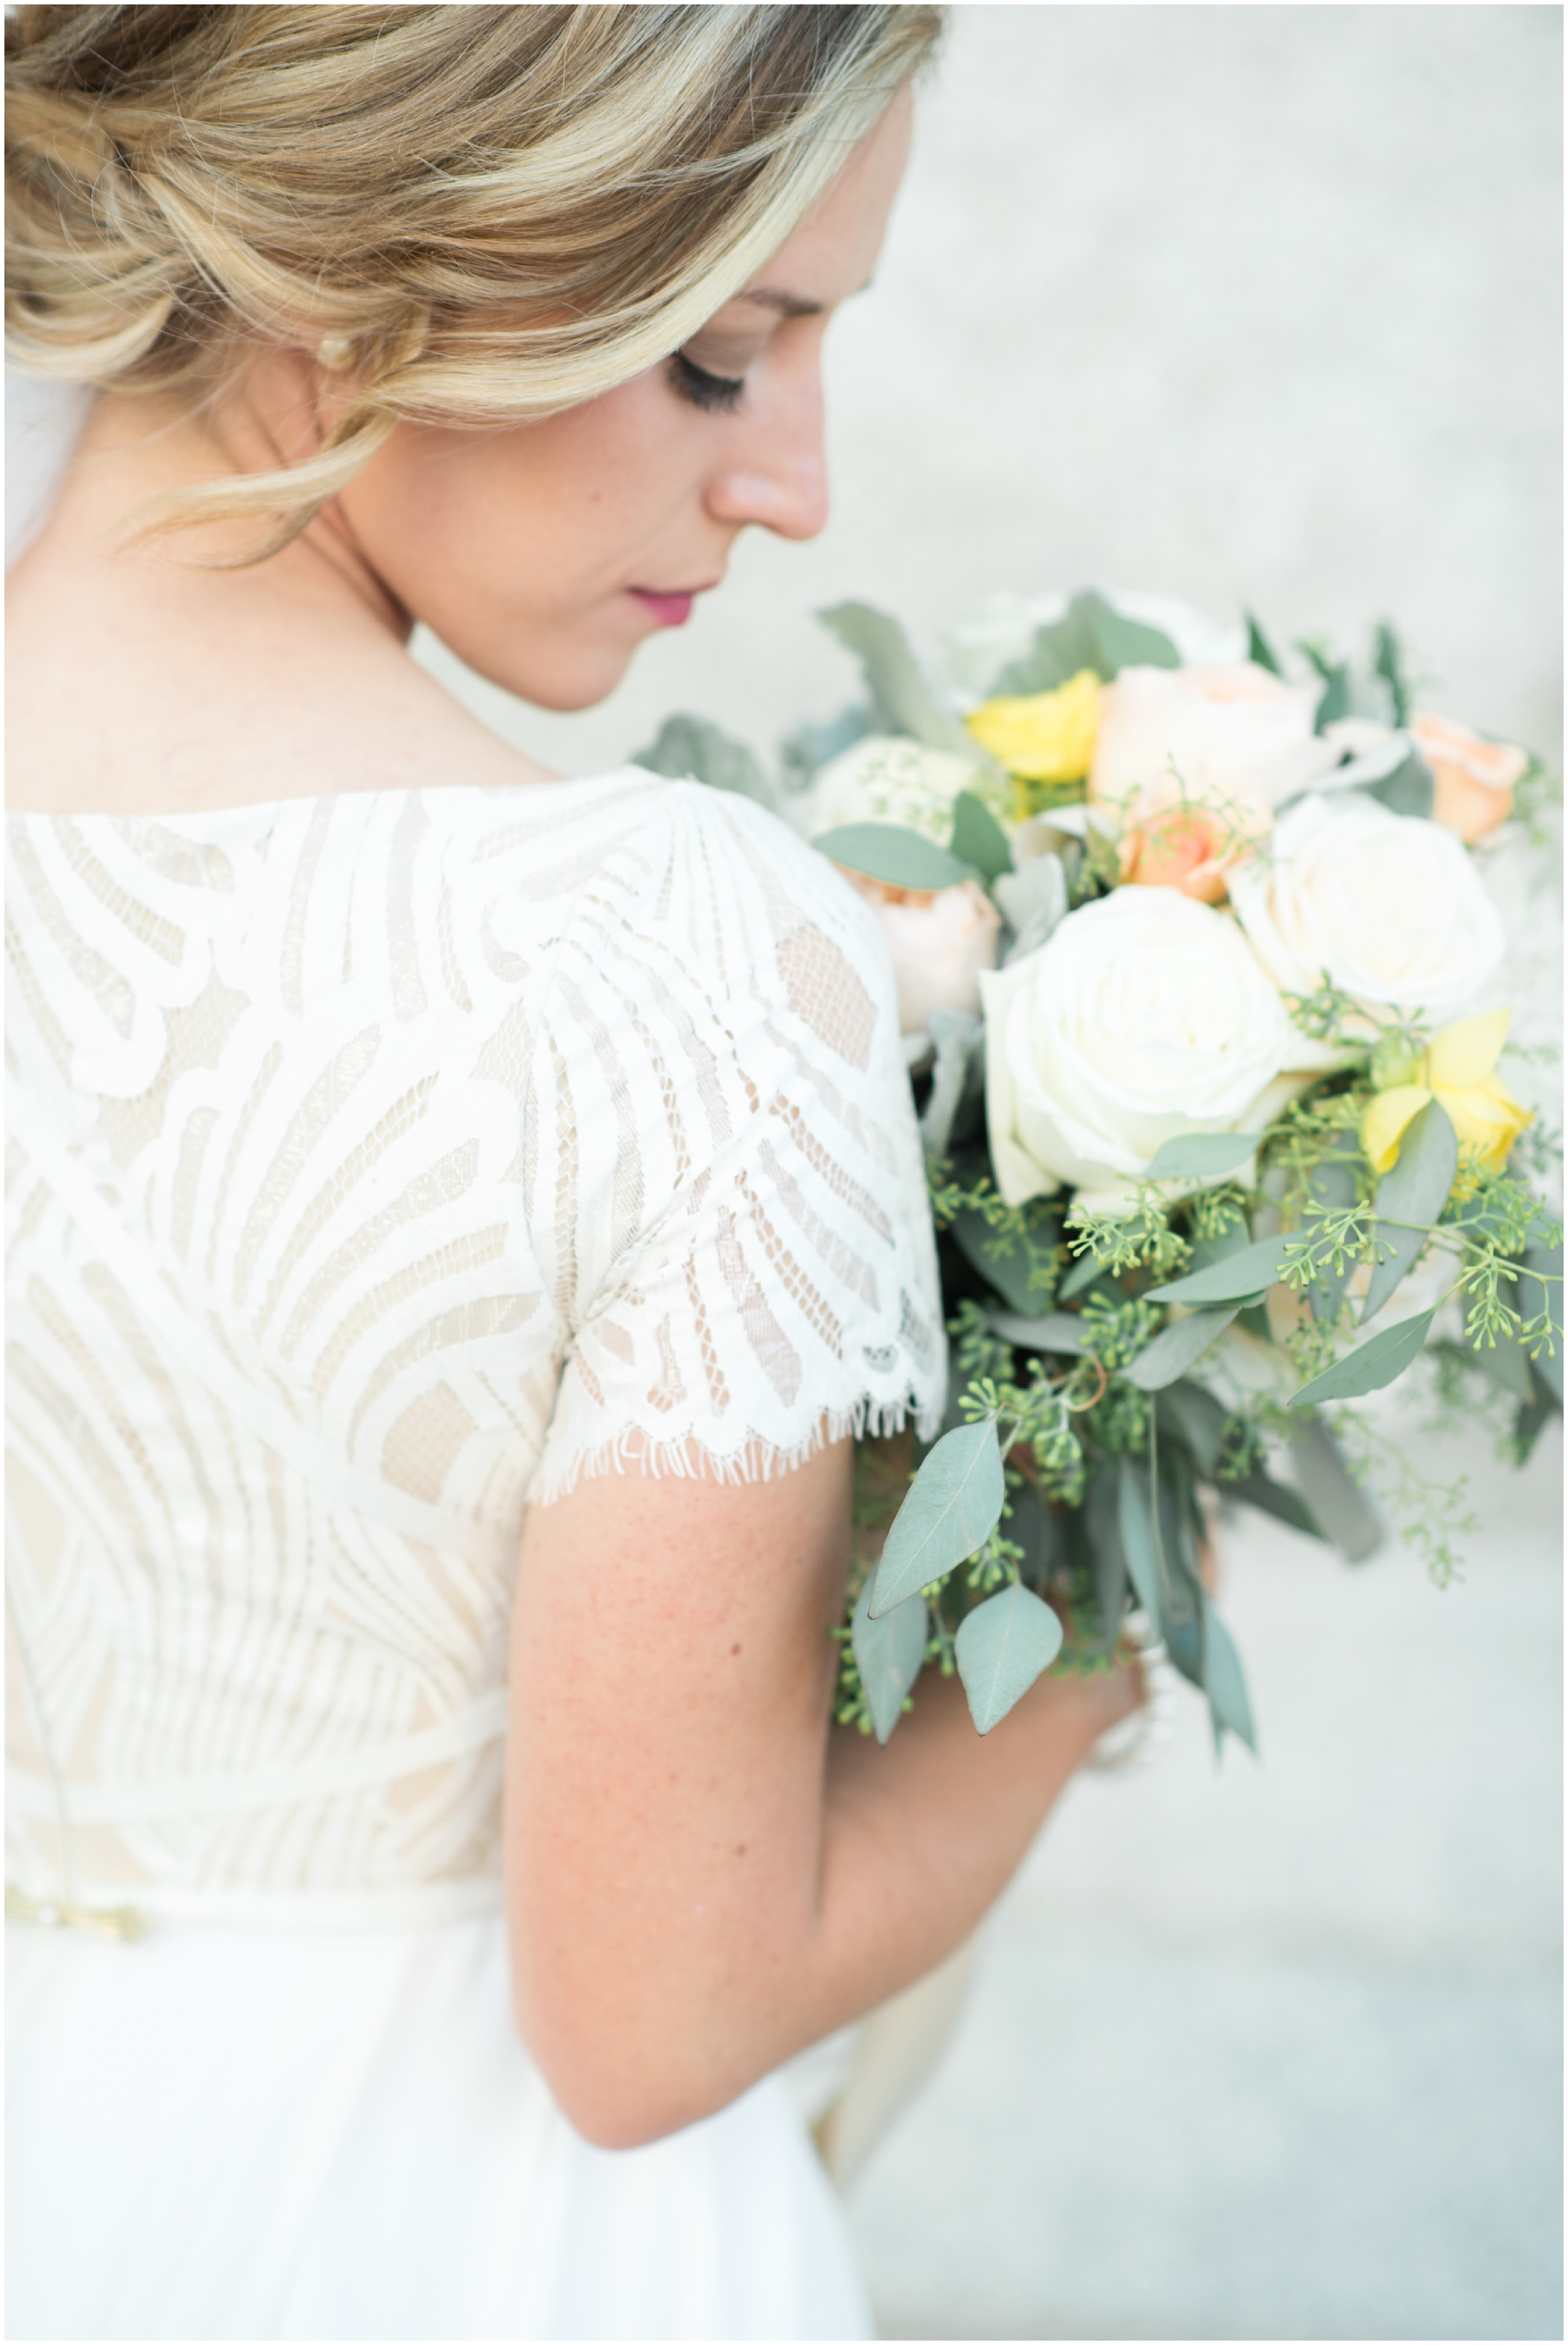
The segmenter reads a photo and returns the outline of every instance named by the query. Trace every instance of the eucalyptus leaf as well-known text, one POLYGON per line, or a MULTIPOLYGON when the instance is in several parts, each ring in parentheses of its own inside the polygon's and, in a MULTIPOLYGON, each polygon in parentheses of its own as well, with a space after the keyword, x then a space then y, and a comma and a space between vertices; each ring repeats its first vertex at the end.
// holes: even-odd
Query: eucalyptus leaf
POLYGON ((1159 1146, 1148 1166, 1145 1177, 1150 1180, 1208 1178, 1226 1174, 1247 1162, 1260 1143, 1262 1134, 1226 1132, 1193 1134, 1168 1139, 1159 1146))
POLYGON ((954 1122, 963 1100, 977 1043, 983 1031, 980 1019, 962 1009, 933 1011, 928 1027, 935 1051, 931 1091, 919 1123, 923 1146, 928 1158, 939 1161, 947 1156, 954 1122))
POLYGON ((1027 1316, 1008 1312, 994 1312, 988 1315, 988 1325, 1007 1341, 1033 1350, 1080 1356, 1087 1351, 1079 1315, 1059 1312, 1027 1316))
POLYGON ((1243 1670, 1239 1653, 1215 1605, 1205 1592, 1202 1602, 1204 1684, 1209 1699, 1217 1751, 1221 1748, 1224 1731, 1230 1731, 1256 1752, 1256 1736, 1243 1670))
POLYGON ((1158 1434, 1162 1443, 1173 1436, 1186 1445, 1201 1477, 1211 1477, 1219 1462, 1228 1413, 1222 1402, 1204 1386, 1195 1380, 1182 1379, 1158 1389, 1156 1405, 1158 1434))
POLYGON ((1229 1261, 1240 1253, 1251 1243, 1244 1222, 1238 1219, 1214 1233, 1199 1238, 1194 1242, 1186 1276, 1218 1264, 1229 1261))
POLYGON ((714 788, 746 796, 772 808, 777 798, 759 759, 746 746, 704 718, 680 712, 665 719, 652 745, 637 753, 632 762, 645 770, 673 778, 690 778, 714 788))
POLYGON ((1561 1412, 1561 1406, 1536 1376, 1533 1381, 1532 1400, 1519 1408, 1514 1415, 1513 1437, 1520 1463, 1526 1461, 1547 1422, 1561 1412))
POLYGON ((1164 1604, 1155 1551, 1147 1481, 1133 1459, 1124 1454, 1118 1463, 1118 1525, 1128 1572, 1143 1609, 1156 1627, 1165 1628, 1168 1607, 1164 1604))
POLYGON ((1354 1477, 1330 1429, 1320 1417, 1311 1416, 1294 1426, 1290 1436, 1289 1453, 1297 1481, 1319 1536, 1326 1538, 1348 1562, 1359 1564, 1372 1558, 1386 1541, 1386 1528, 1367 1489, 1354 1477))
POLYGON ((1063 1640, 1062 1623, 1049 1605, 1016 1582, 1001 1589, 966 1615, 955 1639, 955 1656, 976 1730, 983 1735, 992 1730, 1057 1657, 1063 1640))
POLYGON ((1037 1315, 1043 1301, 1048 1299, 1048 1288, 1035 1284, 1036 1276, 1048 1277, 1060 1229, 1060 1223, 1042 1217, 1037 1227, 995 1229, 979 1211, 970 1208, 959 1212, 951 1225, 953 1239, 966 1260, 995 1287, 1012 1311, 1027 1316, 1037 1315))
POLYGON ((1410 693, 1405 675, 1401 647, 1392 627, 1386 622, 1379 624, 1375 633, 1373 669, 1388 687, 1392 720, 1396 726, 1403 727, 1408 722, 1411 711, 1410 693))
POLYGON ((1257 618, 1249 611, 1245 614, 1248 631, 1247 658, 1276 675, 1283 675, 1281 665, 1257 618))
POLYGON ((1178 1381, 1209 1348, 1236 1316, 1237 1304, 1193 1312, 1165 1327, 1122 1372, 1126 1379, 1148 1393, 1178 1381))
POLYGON ((1490 1346, 1483 1338, 1467 1346, 1475 1365, 1482 1373, 1517 1400, 1528 1404, 1534 1398, 1530 1360, 1522 1345, 1512 1335, 1503 1334, 1490 1346))
POLYGON ((1087 1528, 1097 1606, 1101 1616, 1101 1639, 1108 1649, 1116 1643, 1126 1605, 1128 1573, 1118 1519, 1118 1477, 1114 1467, 1102 1464, 1092 1477, 1082 1515, 1067 1515, 1069 1527, 1082 1521, 1087 1528))
MULTIPOLYGON (((1356 1163, 1360 1154, 1360 1143, 1355 1132, 1334 1133, 1328 1144, 1330 1152, 1310 1169, 1307 1181, 1308 1194, 1320 1208, 1330 1212, 1341 1210, 1354 1203, 1357 1193, 1356 1163)), ((1319 1269, 1304 1291, 1314 1319, 1330 1324, 1339 1317, 1345 1287, 1355 1262, 1348 1251, 1337 1272, 1330 1264, 1319 1269)))
POLYGON ((1301 1387, 1290 1402, 1292 1407, 1307 1407, 1355 1397, 1383 1388, 1397 1379, 1419 1355, 1436 1313, 1434 1308, 1399 1322, 1373 1336, 1301 1387))
POLYGON ((1524 1320, 1535 1318, 1544 1307, 1550 1314, 1553 1333, 1553 1351, 1550 1356, 1543 1346, 1532 1364, 1536 1379, 1562 1409, 1563 1397, 1563 1249, 1561 1244, 1552 1248, 1536 1243, 1526 1249, 1521 1279, 1516 1292, 1516 1302, 1524 1320))
POLYGON ((1234 1303, 1239 1305, 1256 1299, 1280 1277, 1291 1240, 1282 1233, 1251 1243, 1221 1260, 1149 1291, 1147 1299, 1158 1302, 1179 1302, 1192 1305, 1234 1303))
POLYGON ((955 799, 950 851, 960 861, 974 867, 988 885, 1013 869, 1012 852, 1007 835, 989 809, 971 792, 964 790, 955 799))
POLYGON ((1374 799, 1397 815, 1424 818, 1431 817, 1435 796, 1434 774, 1419 754, 1412 750, 1393 771, 1370 782, 1355 785, 1361 794, 1374 799))
POLYGON ((1433 1097, 1421 1108, 1401 1133, 1397 1159, 1381 1181, 1374 1199, 1379 1218, 1371 1229, 1377 1256, 1361 1320, 1364 1325, 1385 1303, 1413 1264, 1428 1239, 1425 1226, 1398 1226, 1435 1224, 1448 1199, 1458 1166, 1458 1144, 1454 1126, 1440 1101, 1433 1097))
POLYGON ((1007 1535, 1022 1551, 1018 1568, 1025 1585, 1042 1591, 1051 1577, 1060 1537, 1056 1519, 1038 1488, 1026 1480, 1011 1496, 1007 1535))
POLYGON ((1303 1534, 1321 1539, 1326 1535, 1300 1495, 1288 1486, 1279 1482, 1259 1468, 1222 1485, 1225 1496, 1250 1505, 1303 1534))
POLYGON ((820 622, 860 661, 880 722, 887 730, 969 757, 978 769, 988 762, 961 722, 940 704, 926 680, 901 628, 892 617, 866 604, 847 603, 819 612, 820 622))
POLYGON ((909 1595, 936 1581, 979 1550, 999 1518, 1005 1497, 1003 1468, 994 1421, 959 1426, 941 1438, 925 1458, 892 1526, 875 1572, 868 1609, 873 1618, 884 1617, 909 1595))
POLYGON ((869 1612, 871 1580, 862 1589, 852 1624, 851 1642, 878 1741, 885 1746, 903 1711, 904 1703, 923 1663, 928 1634, 927 1607, 918 1592, 907 1598, 882 1618, 869 1612))
POLYGON ((1315 713, 1315 729, 1320 734, 1327 725, 1349 715, 1351 704, 1349 664, 1332 662, 1319 645, 1308 640, 1297 638, 1297 647, 1311 663, 1324 685, 1315 713))
POLYGON ((970 868, 945 849, 900 824, 860 822, 839 827, 816 836, 812 844, 835 862, 887 884, 919 891, 941 890, 971 877, 970 868))
POLYGON ((1059 1298, 1070 1301, 1084 1294, 1102 1276, 1108 1275, 1092 1253, 1079 1257, 1062 1278, 1057 1290, 1059 1298))

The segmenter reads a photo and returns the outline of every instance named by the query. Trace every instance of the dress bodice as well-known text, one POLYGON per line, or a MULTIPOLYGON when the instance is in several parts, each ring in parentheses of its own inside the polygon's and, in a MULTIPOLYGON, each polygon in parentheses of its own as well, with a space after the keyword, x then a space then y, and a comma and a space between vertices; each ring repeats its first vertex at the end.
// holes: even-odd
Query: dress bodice
POLYGON ((410 1922, 496 1903, 508 1617, 522 1511, 606 1469, 755 1478, 790 1467, 824 1436, 940 1413, 944 1354, 934 1253, 886 954, 869 914, 829 866, 749 802, 631 770, 589 782, 309 797, 192 817, 8 819, 8 1548, 14 1649, 11 1877, 26 1892, 208 1918, 410 1922))

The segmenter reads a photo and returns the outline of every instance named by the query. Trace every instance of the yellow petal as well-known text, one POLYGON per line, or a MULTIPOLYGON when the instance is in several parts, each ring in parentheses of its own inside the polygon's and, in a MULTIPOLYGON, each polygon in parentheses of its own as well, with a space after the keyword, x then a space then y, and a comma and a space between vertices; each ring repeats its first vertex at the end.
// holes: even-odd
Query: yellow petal
POLYGON ((1491 1073, 1506 1039, 1512 1013, 1507 1008, 1452 1024, 1432 1038, 1427 1056, 1426 1076, 1433 1089, 1448 1087, 1462 1090, 1476 1084, 1491 1073))
POLYGON ((1007 771, 1021 779, 1059 784, 1082 781, 1092 762, 1098 725, 1099 678, 1087 668, 1053 691, 1031 695, 993 697, 966 718, 968 731, 1007 771))
POLYGON ((1361 1123, 1362 1144, 1374 1170, 1381 1174, 1389 1170, 1396 1160, 1402 1132, 1433 1094, 1423 1084, 1397 1086, 1377 1093, 1370 1102, 1361 1123))
POLYGON ((1440 1086, 1435 1094, 1452 1122, 1462 1153, 1490 1170, 1502 1171, 1517 1137, 1533 1119, 1533 1112, 1518 1102, 1494 1075, 1475 1085, 1465 1087, 1440 1086))

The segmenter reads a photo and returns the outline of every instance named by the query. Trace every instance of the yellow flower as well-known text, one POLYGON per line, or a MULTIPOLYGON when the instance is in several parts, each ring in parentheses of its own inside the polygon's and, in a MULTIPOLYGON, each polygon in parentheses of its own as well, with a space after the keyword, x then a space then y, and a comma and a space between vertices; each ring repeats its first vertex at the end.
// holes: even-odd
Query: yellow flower
POLYGON ((1482 1169, 1501 1172, 1518 1135, 1533 1119, 1533 1112, 1515 1100, 1493 1071, 1508 1030, 1512 1012, 1505 1009, 1450 1025, 1436 1035, 1414 1071, 1414 1079, 1378 1091, 1361 1122, 1363 1145, 1374 1170, 1381 1174, 1395 1163, 1403 1130, 1431 1099, 1438 1099, 1454 1126, 1462 1157, 1482 1169))
POLYGON ((970 733, 1010 773, 1021 780, 1064 784, 1083 781, 1092 763, 1098 731, 1100 681, 1093 670, 1084 668, 1058 689, 1032 695, 995 697, 972 713, 966 721, 970 733))

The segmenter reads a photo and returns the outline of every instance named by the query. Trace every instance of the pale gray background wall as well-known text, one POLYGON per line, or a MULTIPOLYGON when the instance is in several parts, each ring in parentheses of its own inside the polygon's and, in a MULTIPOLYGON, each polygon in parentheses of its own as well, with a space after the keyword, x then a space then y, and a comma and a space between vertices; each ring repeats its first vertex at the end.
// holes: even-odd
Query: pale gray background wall
MULTIPOLYGON (((576 719, 545 718, 471 681, 461 686, 501 729, 570 772, 602 769, 642 744, 672 706, 703 709, 759 743, 845 696, 851 671, 810 620, 814 606, 854 594, 897 607, 927 642, 990 592, 1136 585, 1223 609, 1244 597, 1285 633, 1400 618, 1440 707, 1556 754, 1559 725, 1559 10, 1464 6, 959 7, 875 291, 838 323, 829 346, 836 516, 815 546, 742 543, 732 585, 683 634, 658 642, 610 704, 576 719)), ((1493 1467, 1483 1439, 1421 1445, 1416 1454, 1472 1477, 1488 1523, 1462 1585, 1439 1596, 1400 1550, 1353 1574, 1307 1543, 1244 1518, 1228 1538, 1228 1602, 1261 1715, 1262 1763, 1233 1752, 1217 1777, 1194 1706, 1166 1763, 1145 1778, 1077 1788, 996 1916, 953 2056, 854 2194, 851 2211, 889 2335, 1059 2337, 1559 2337, 1559 1443, 1517 1483, 1493 1467)), ((27 393, 8 407, 19 522, 50 448, 51 420, 27 393)))
POLYGON ((581 718, 545 720, 480 691, 503 728, 568 772, 602 767, 640 746, 672 706, 700 708, 766 746, 806 709, 846 697, 852 670, 811 622, 814 607, 853 594, 895 606, 927 641, 988 594, 1101 583, 1164 592, 1220 611, 1245 598, 1285 634, 1326 629, 1346 637, 1384 612, 1402 623, 1440 706, 1554 751, 1560 727, 1560 10, 1531 6, 976 6, 956 8, 946 57, 924 98, 915 160, 873 292, 846 309, 829 337, 835 519, 812 547, 743 540, 729 584, 681 634, 654 643, 615 698, 581 718))

